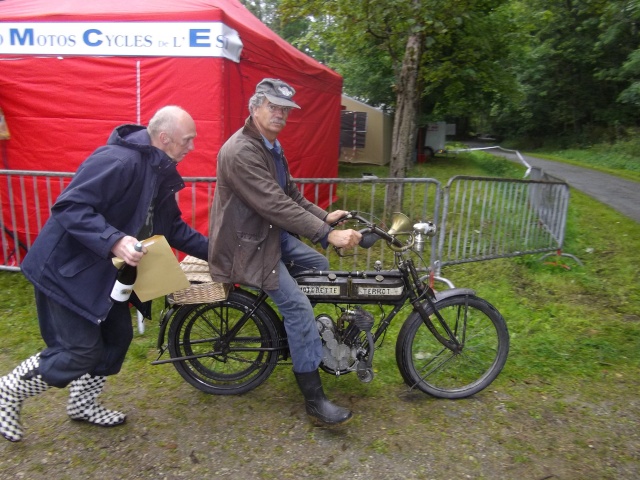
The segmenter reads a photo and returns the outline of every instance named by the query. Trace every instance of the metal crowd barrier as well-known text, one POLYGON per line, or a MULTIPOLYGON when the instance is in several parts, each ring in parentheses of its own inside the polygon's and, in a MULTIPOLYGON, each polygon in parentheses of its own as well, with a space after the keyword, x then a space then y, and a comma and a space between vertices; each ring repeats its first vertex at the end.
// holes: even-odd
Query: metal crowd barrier
POLYGON ((49 216, 50 209, 58 196, 71 180, 73 173, 40 171, 0 170, 0 225, 1 233, 0 250, 1 258, 0 269, 18 271, 22 260, 49 216))
POLYGON ((506 179, 466 176, 457 176, 450 179, 444 190, 444 202, 437 256, 440 268, 448 265, 560 250, 563 246, 569 198, 569 187, 565 182, 554 180, 528 180, 506 179))
MULTIPOLYGON (((303 195, 314 203, 331 210, 357 211, 364 216, 372 219, 380 225, 390 225, 393 214, 388 208, 393 184, 403 185, 402 213, 415 220, 428 220, 437 221, 439 214, 441 195, 441 185, 437 180, 425 178, 419 179, 358 178, 343 179, 337 178, 324 178, 322 179, 296 179, 296 184, 303 195)), ((365 270, 372 269, 374 262, 381 259, 392 262, 393 254, 384 242, 379 242, 373 248, 365 250, 356 248, 355 252, 349 252, 333 255, 334 249, 329 249, 325 252, 330 259, 334 268, 340 269, 365 270)), ((203 224, 198 220, 208 219, 209 209, 203 211, 196 203, 198 198, 202 198, 209 207, 213 198, 213 186, 215 178, 205 178, 185 177, 186 188, 179 193, 179 200, 189 196, 192 206, 190 213, 185 217, 195 228, 203 224), (203 189, 206 184, 206 196, 200 193, 203 189)), ((426 258, 426 264, 431 265, 436 261, 436 239, 432 239, 432 243, 423 253, 426 258)))
MULTIPOLYGON (((395 179, 374 177, 368 178, 334 179, 296 179, 300 191, 316 204, 323 205, 323 198, 318 195, 319 187, 330 182, 331 188, 329 197, 325 198, 330 210, 338 210, 357 211, 361 215, 372 220, 379 225, 391 226, 394 211, 388 210, 394 185, 402 185, 402 196, 398 203, 401 207, 400 211, 415 222, 430 220, 436 222, 439 217, 442 187, 438 180, 427 178, 415 178, 395 179), (314 195, 309 195, 312 188, 314 195)), ((376 261, 381 260, 384 268, 393 268, 393 253, 384 242, 379 242, 369 249, 356 248, 354 252, 348 252, 335 263, 332 256, 332 267, 343 270, 371 270, 376 261)), ((431 242, 422 253, 428 266, 436 263, 437 239, 433 238, 431 242)))
MULTIPOLYGON (((544 178, 540 171, 538 180, 523 180, 458 176, 451 178, 444 188, 437 180, 426 178, 389 179, 372 177, 364 178, 295 179, 301 191, 311 201, 329 209, 356 210, 382 225, 390 226, 393 213, 388 208, 395 185, 402 184, 402 212, 414 221, 434 220, 439 231, 421 255, 435 274, 439 275, 443 266, 533 253, 559 251, 563 246, 570 188, 565 182, 555 179, 544 178)), ((0 170, 0 224, 2 231, 0 250, 0 270, 19 270, 21 261, 44 224, 55 199, 72 178, 72 173, 32 171, 0 170)), ((186 221, 205 234, 216 179, 212 177, 185 177, 186 188, 179 193, 178 199, 186 221)), ((391 268, 392 254, 383 241, 368 250, 357 248, 345 256, 331 257, 332 267, 340 269, 371 269, 375 261, 383 259, 383 268, 391 268)))

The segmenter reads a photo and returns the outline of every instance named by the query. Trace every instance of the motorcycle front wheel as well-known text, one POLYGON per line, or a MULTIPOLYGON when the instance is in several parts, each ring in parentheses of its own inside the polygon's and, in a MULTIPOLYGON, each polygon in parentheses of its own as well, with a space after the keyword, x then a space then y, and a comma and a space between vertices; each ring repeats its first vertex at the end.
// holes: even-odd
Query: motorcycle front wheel
MULTIPOLYGON (((509 335, 506 323, 503 317, 489 302, 472 295, 461 295, 444 299, 436 303, 436 308, 461 346, 457 351, 451 350, 438 341, 423 321, 419 313, 415 311, 410 314, 400 330, 396 345, 396 360, 403 379, 411 389, 415 388, 438 398, 456 399, 468 397, 482 390, 491 384, 502 370, 506 362, 509 349, 509 335)), ((447 339, 447 334, 431 308, 426 306, 427 312, 436 329, 447 339)))

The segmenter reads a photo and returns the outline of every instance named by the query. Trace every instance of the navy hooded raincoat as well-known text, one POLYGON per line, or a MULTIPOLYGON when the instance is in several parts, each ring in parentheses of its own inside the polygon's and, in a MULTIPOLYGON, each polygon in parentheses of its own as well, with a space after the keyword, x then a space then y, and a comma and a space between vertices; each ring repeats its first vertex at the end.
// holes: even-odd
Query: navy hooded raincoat
POLYGON ((22 262, 22 271, 35 287, 57 302, 95 323, 99 323, 106 318, 112 304, 110 293, 117 271, 112 262, 111 249, 118 240, 126 235, 137 237, 144 224, 151 205, 154 200, 153 221, 153 234, 164 235, 172 247, 203 260, 207 259, 208 240, 184 222, 174 194, 185 186, 176 168, 177 164, 162 151, 152 146, 146 128, 139 125, 124 125, 115 129, 105 146, 100 147, 84 161, 67 187, 60 195, 52 208, 51 215, 22 262))

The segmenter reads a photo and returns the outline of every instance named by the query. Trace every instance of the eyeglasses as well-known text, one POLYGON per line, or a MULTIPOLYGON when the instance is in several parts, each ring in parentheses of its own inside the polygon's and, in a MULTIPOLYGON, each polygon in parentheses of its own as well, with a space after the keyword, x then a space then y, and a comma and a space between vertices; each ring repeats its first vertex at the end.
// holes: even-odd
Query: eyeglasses
POLYGON ((284 115, 288 115, 291 111, 291 107, 285 107, 273 104, 268 102, 267 107, 270 113, 273 113, 280 112, 284 115))

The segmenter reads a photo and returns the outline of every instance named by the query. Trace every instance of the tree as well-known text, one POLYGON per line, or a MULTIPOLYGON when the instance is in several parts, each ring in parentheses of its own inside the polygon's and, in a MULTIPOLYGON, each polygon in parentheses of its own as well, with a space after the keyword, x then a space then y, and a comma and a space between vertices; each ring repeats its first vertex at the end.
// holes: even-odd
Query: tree
POLYGON ((241 3, 254 15, 273 30, 277 32, 279 28, 279 19, 277 12, 279 6, 280 0, 240 0, 241 3))
POLYGON ((537 139, 556 137, 587 141, 607 133, 615 134, 640 123, 640 0, 565 0, 559 3, 540 0, 396 0, 390 3, 367 0, 304 0, 245 1, 256 6, 270 26, 298 48, 342 74, 346 94, 395 114, 390 177, 402 177, 413 158, 415 130, 429 121, 455 117, 466 117, 505 136, 522 136, 537 139))
MULTIPOLYGON (((283 0, 281 5, 286 24, 290 19, 308 18, 313 19, 303 40, 304 45, 310 45, 310 39, 322 39, 314 43, 334 46, 331 54, 323 57, 324 61, 343 75, 346 93, 366 102, 395 112, 396 116, 405 114, 406 95, 412 96, 418 105, 414 113, 424 119, 431 115, 469 115, 479 109, 490 110, 495 102, 503 102, 517 92, 510 70, 504 63, 513 38, 511 23, 506 17, 505 0, 463 1, 444 0, 427 2, 408 0, 385 2, 342 0, 331 2, 309 0, 302 5, 294 0, 283 0), (414 92, 410 92, 403 83, 408 70, 406 62, 417 58, 412 70, 416 76, 414 92), (415 56, 417 46, 420 52, 415 56)), ((392 167, 399 175, 403 169, 401 165, 392 167)), ((300 49, 300 40, 288 39, 300 49)), ((411 157, 413 146, 410 141, 407 153, 411 157)), ((400 119, 402 125, 411 124, 400 119)))
POLYGON ((568 145, 578 142, 589 144, 606 135, 614 135, 620 125, 636 124, 639 118, 635 94, 634 81, 640 73, 634 52, 638 49, 639 39, 636 25, 639 19, 639 2, 624 0, 567 0, 563 2, 550 3, 543 0, 513 0, 509 3, 514 21, 526 34, 521 39, 519 56, 513 55, 509 60, 518 77, 522 100, 502 110, 498 122, 514 136, 528 136, 540 144, 542 139, 560 138, 568 145))
POLYGON ((614 89, 616 112, 616 116, 608 115, 614 125, 632 125, 638 123, 638 108, 640 104, 640 0, 630 1, 612 1, 606 5, 600 22, 601 33, 596 44, 596 49, 601 52, 602 60, 596 72, 596 77, 612 84, 614 89))
MULTIPOLYGON (((424 42, 424 38, 421 30, 417 28, 409 33, 401 67, 398 75, 396 88, 397 96, 395 116, 393 127, 390 168, 390 178, 401 178, 405 177, 415 139, 415 127, 416 123, 418 74, 424 42)), ((402 203, 402 184, 392 184, 389 193, 391 211, 399 210, 402 203)), ((419 0, 414 0, 414 6, 417 6, 419 0)))
MULTIPOLYGON (((434 44, 436 37, 448 34, 447 24, 455 15, 450 7, 446 12, 443 8, 447 2, 422 2, 418 0, 399 0, 395 2, 377 2, 369 0, 338 0, 334 2, 324 2, 320 0, 310 0, 302 5, 293 0, 282 0, 281 8, 288 18, 311 18, 310 35, 319 37, 334 47, 334 54, 328 63, 340 72, 343 66, 356 69, 363 66, 362 52, 366 50, 375 65, 389 65, 381 71, 393 73, 383 78, 388 84, 385 92, 394 92, 393 109, 395 113, 390 171, 390 177, 404 177, 412 155, 415 135, 417 104, 420 97, 419 84, 419 74, 423 59, 424 46, 429 37, 434 44)), ((371 90, 363 89, 356 96, 370 103, 375 94, 371 90)), ((391 191, 390 198, 395 201, 401 197, 391 191)), ((350 84, 345 79, 347 90, 350 84)))

